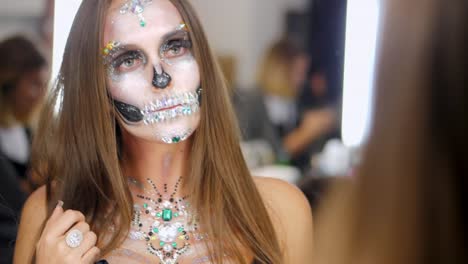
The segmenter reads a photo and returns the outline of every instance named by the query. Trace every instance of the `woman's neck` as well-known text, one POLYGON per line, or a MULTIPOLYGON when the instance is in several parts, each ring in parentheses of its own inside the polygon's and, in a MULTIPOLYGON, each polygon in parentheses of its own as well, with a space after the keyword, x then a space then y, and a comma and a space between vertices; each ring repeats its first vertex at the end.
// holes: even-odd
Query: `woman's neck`
MULTIPOLYGON (((152 188, 147 181, 149 179, 154 183, 159 190, 163 190, 165 184, 171 193, 174 187, 179 179, 187 174, 188 159, 191 141, 187 140, 176 144, 169 144, 141 139, 124 132, 123 135, 123 155, 122 162, 123 172, 126 176, 131 177, 141 183, 147 188, 152 188)), ((181 186, 179 186, 176 195, 182 196, 181 186)))

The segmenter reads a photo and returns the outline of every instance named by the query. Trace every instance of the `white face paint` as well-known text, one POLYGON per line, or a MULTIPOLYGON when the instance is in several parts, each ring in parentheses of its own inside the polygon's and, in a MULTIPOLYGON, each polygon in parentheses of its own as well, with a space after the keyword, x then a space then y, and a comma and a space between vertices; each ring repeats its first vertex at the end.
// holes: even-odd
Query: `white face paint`
POLYGON ((136 137, 168 143, 176 143, 186 139, 195 131, 198 126, 200 117, 197 89, 200 85, 200 78, 199 67, 191 52, 191 43, 187 29, 182 23, 182 19, 177 9, 167 0, 157 0, 143 6, 143 12, 138 16, 131 12, 121 12, 122 7, 129 1, 113 1, 109 14, 106 20, 104 39, 104 59, 108 72, 109 93, 114 100, 119 116, 119 122, 123 128, 136 137), (170 83, 159 89, 154 77, 163 75, 170 77, 170 83), (138 20, 144 17, 144 27, 138 20))

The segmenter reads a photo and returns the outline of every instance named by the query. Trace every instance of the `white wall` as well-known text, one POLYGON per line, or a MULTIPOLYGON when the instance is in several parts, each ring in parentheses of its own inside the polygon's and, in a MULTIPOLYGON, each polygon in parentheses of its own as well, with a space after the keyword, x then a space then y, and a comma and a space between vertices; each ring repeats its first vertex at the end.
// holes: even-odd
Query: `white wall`
POLYGON ((10 15, 25 16, 39 15, 42 13, 44 0, 0 0, 0 7, 1 5, 0 13, 1 15, 10 14, 10 15))
POLYGON ((45 0, 0 0, 0 39, 16 33, 22 33, 32 37, 34 37, 38 26, 37 22, 43 11, 45 0))
POLYGON ((208 36, 211 45, 217 54, 222 55, 235 55, 237 62, 237 83, 242 88, 250 89, 254 87, 257 66, 265 51, 273 41, 277 40, 282 34, 285 21, 285 14, 288 9, 294 9, 299 10, 304 9, 309 1, 305 0, 234 0, 192 0, 192 3, 198 12, 208 36))

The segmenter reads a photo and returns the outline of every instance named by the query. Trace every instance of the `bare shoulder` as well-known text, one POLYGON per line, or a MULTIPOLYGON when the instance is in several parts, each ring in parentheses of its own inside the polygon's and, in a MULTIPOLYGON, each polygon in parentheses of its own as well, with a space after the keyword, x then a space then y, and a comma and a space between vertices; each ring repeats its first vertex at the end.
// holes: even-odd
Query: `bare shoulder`
POLYGON ((278 179, 266 177, 253 177, 257 187, 261 194, 264 199, 278 199, 278 202, 282 202, 285 199, 289 201, 293 201, 303 205, 307 205, 308 207, 308 202, 306 198, 300 189, 296 186, 285 181, 278 179))
POLYGON ((311 211, 309 203, 305 196, 299 188, 285 181, 277 179, 265 177, 254 177, 254 180, 259 191, 263 199, 267 206, 268 210, 271 210, 270 214, 276 215, 292 216, 289 214, 293 211, 295 216, 311 216, 311 211))
POLYGON ((45 220, 47 214, 46 187, 45 185, 39 188, 30 195, 24 205, 22 212, 22 216, 21 220, 31 220, 30 217, 33 217, 34 223, 39 222, 40 219, 45 220))
POLYGON ((31 194, 25 203, 23 207, 19 229, 15 249, 14 263, 31 263, 35 248, 36 243, 39 239, 42 226, 47 216, 46 186, 42 186, 31 194))
POLYGON ((293 185, 284 181, 276 179, 263 177, 254 177, 254 180, 268 210, 282 247, 285 252, 285 263, 306 263, 310 262, 312 247, 313 225, 311 208, 309 203, 305 196, 300 189, 293 185))

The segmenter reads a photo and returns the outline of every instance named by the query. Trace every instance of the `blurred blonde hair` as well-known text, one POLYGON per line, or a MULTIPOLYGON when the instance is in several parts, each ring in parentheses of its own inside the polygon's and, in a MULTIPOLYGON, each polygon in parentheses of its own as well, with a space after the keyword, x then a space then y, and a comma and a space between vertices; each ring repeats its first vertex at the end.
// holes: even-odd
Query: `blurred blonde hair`
POLYGON ((284 38, 273 44, 266 53, 266 54, 260 66, 257 76, 257 84, 266 94, 287 97, 295 97, 297 93, 295 87, 292 87, 291 71, 294 62, 302 53, 292 42, 284 38))
POLYGON ((468 5, 465 0, 454 0, 449 3, 440 0, 420 1, 409 1, 397 0, 388 2, 383 8, 387 12, 378 70, 376 108, 373 128, 356 181, 335 187, 320 213, 317 236, 316 263, 338 264, 349 263, 407 264, 446 263, 468 263, 466 248, 466 201, 468 166, 468 124, 466 106, 468 99, 466 91, 468 55, 466 49, 468 38, 466 27, 468 5))

